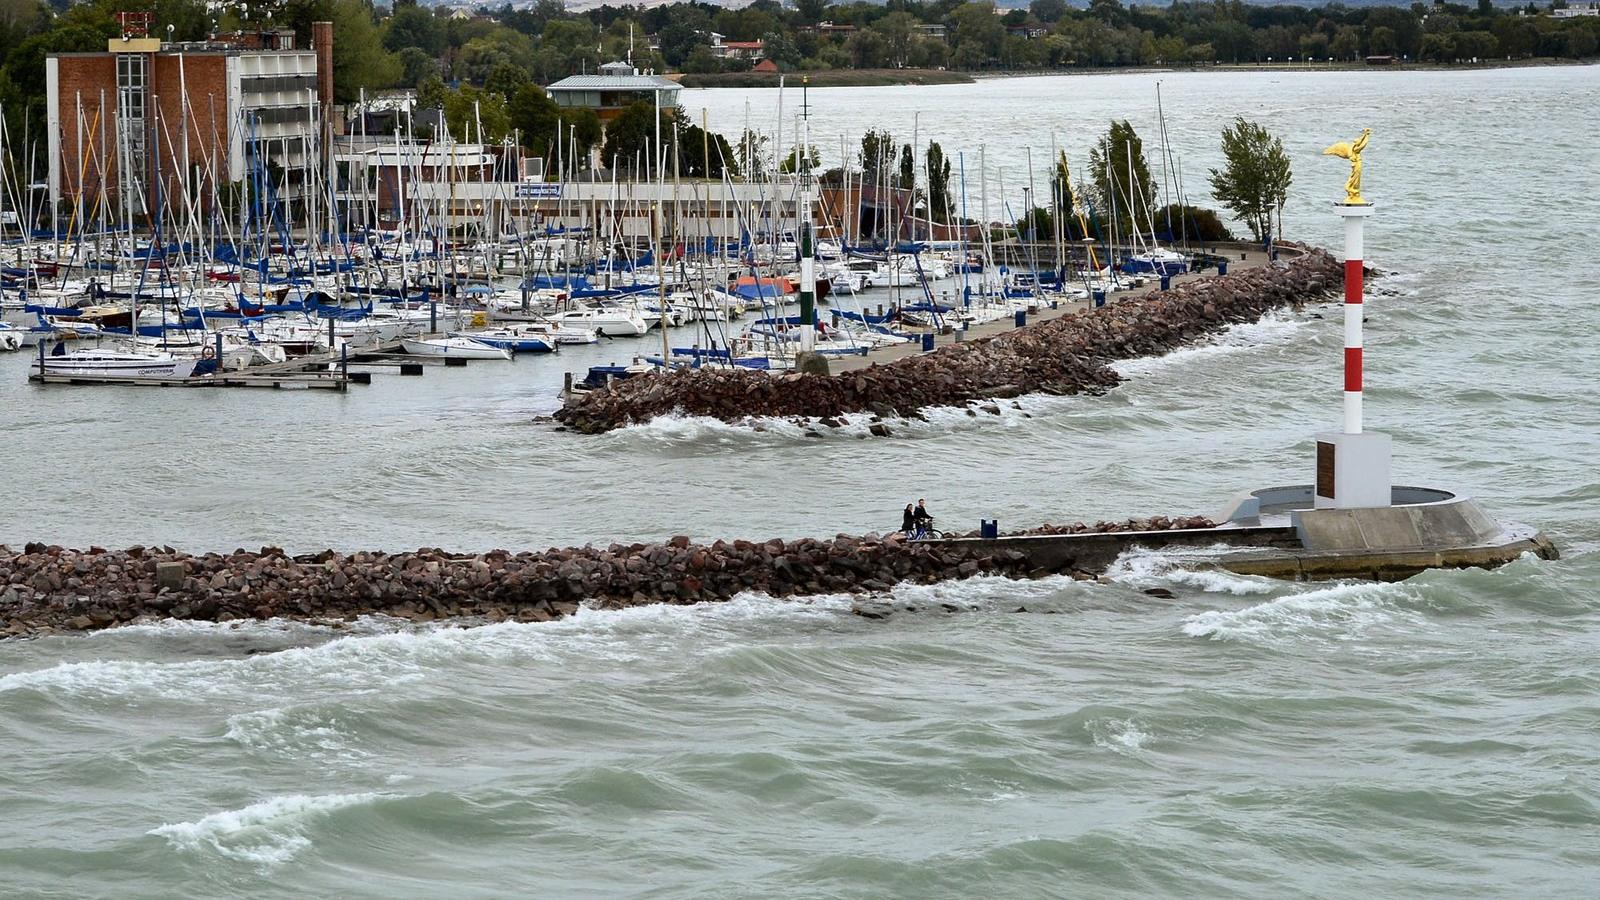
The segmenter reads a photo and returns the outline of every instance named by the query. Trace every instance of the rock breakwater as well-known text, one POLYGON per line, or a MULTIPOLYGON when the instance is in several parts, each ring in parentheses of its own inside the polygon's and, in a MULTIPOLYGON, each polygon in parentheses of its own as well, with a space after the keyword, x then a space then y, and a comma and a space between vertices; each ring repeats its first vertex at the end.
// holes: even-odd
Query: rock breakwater
POLYGON ((926 408, 960 406, 987 399, 1015 397, 1027 393, 1071 394, 1104 392, 1122 380, 1108 363, 1165 353, 1236 323, 1254 321, 1270 310, 1315 299, 1342 285, 1342 266, 1326 252, 1312 248, 1285 265, 1264 266, 1187 282, 1171 289, 1072 314, 999 335, 945 346, 935 351, 836 375, 788 373, 778 376, 741 369, 705 368, 625 380, 570 399, 553 417, 567 428, 591 435, 677 413, 735 422, 766 417, 826 420, 857 412, 910 418, 926 408))
MULTIPOLYGON (((617 544, 527 552, 454 553, 426 548, 404 553, 363 552, 290 555, 277 548, 192 555, 168 547, 76 550, 31 543, 19 551, 0 545, 0 636, 30 636, 57 630, 92 630, 154 618, 218 621, 277 618, 323 620, 382 614, 422 621, 445 619, 545 621, 572 614, 585 601, 606 608, 726 600, 749 590, 780 597, 811 594, 881 592, 901 582, 929 583, 988 574, 1035 578, 1057 572, 1035 566, 1023 551, 940 542, 913 542, 871 534, 820 539, 694 542, 682 535, 660 543, 617 544)), ((1214 527, 1205 518, 1153 518, 1111 523, 1046 526, 1017 534, 1056 534, 1214 527)))

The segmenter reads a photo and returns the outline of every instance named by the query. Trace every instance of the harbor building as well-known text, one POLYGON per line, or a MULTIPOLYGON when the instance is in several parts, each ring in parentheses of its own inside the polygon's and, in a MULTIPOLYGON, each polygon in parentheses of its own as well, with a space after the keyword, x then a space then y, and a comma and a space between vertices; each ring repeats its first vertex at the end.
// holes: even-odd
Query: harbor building
POLYGON ((150 13, 122 13, 122 36, 110 39, 105 52, 51 54, 45 59, 49 153, 48 192, 53 203, 99 205, 102 194, 138 214, 156 208, 157 193, 179 191, 185 178, 194 196, 207 197, 212 188, 243 180, 256 153, 290 197, 300 194, 304 170, 320 162, 314 157, 331 131, 333 107, 332 22, 313 23, 312 49, 296 49, 294 32, 282 30, 214 35, 202 42, 168 43, 150 35, 150 13))
POLYGON ((623 109, 637 102, 657 104, 664 109, 676 109, 681 87, 676 81, 651 73, 640 73, 631 63, 618 61, 604 64, 597 75, 575 75, 559 80, 546 88, 549 95, 558 106, 565 108, 584 108, 594 110, 603 123, 615 118, 623 109))

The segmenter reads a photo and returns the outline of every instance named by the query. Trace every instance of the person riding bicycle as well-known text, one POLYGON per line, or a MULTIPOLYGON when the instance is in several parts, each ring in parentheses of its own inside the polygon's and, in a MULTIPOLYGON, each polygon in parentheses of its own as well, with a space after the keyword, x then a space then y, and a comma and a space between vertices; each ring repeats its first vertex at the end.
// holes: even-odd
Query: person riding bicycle
POLYGON ((913 515, 920 528, 925 531, 931 528, 933 518, 926 508, 924 499, 919 499, 916 505, 913 515))
POLYGON ((909 537, 913 535, 917 528, 917 524, 913 509, 913 504, 908 503, 905 508, 903 514, 901 527, 901 531, 909 537))

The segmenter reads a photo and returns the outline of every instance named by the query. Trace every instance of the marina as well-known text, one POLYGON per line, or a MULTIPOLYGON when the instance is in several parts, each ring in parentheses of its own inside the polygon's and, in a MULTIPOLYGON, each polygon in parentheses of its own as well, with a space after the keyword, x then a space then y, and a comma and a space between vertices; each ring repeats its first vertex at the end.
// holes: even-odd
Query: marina
MULTIPOLYGON (((1364 433, 1393 436, 1389 505, 1370 520, 1316 505, 1322 443, 1343 432, 1347 309, 1338 287, 1105 363, 1119 381, 1102 392, 1035 393, 898 415, 732 422, 683 410, 593 435, 555 430, 563 382, 677 349, 721 350, 759 320, 799 316, 799 303, 672 325, 495 360, 410 355, 372 319, 427 318, 427 307, 343 297, 361 321, 286 309, 272 328, 302 370, 350 344, 349 390, 135 390, 31 383, 38 345, 0 354, 0 407, 6 438, 0 602, 7 609, 0 690, 12 762, 0 856, 20 892, 145 895, 438 893, 703 896, 707 893, 1022 896, 1045 892, 1155 896, 1583 894, 1598 861, 1571 837, 1600 823, 1582 772, 1596 764, 1590 723, 1597 545, 1589 268, 1552 234, 1548 196, 1581 228, 1597 216, 1595 171, 1542 164, 1548 154, 1579 158, 1594 68, 1454 73, 1163 74, 1169 120, 1191 181, 1217 166, 1217 110, 1247 110, 1287 136, 1297 175, 1282 234, 1343 259, 1343 222, 1330 208, 1347 168, 1321 151, 1371 126, 1365 285, 1364 433), (904 506, 924 497, 950 541, 891 540, 904 506), (1492 191, 1481 172, 1486 141, 1499 148, 1492 191), (1329 114, 1336 93, 1357 112, 1329 114)), ((1090 139, 1071 128, 1141 114, 1153 77, 1121 75, 811 93, 812 116, 851 136, 881 122, 965 150, 973 184, 978 135, 1014 127, 1007 149, 987 138, 992 203, 1003 164, 1015 214, 1026 145, 1039 161, 1055 127, 1075 161, 1090 139)), ((947 351, 1133 314, 1161 283, 1023 305, 982 324, 892 324, 914 340, 827 359, 831 379, 933 360, 947 351)), ((452 297, 424 251, 428 299, 459 314, 414 326, 414 340, 537 325, 491 319, 481 256, 457 247, 455 266, 477 268, 452 297)), ((1299 254, 1280 242, 1278 267, 1255 245, 1190 247, 1230 265, 1172 278, 1169 294, 1292 266, 1299 254)), ((817 321, 912 305, 904 284, 822 298, 817 321)), ((685 92, 682 103, 732 123, 774 94, 685 92)), ((1054 268, 1053 241, 1001 251, 988 275, 1031 255, 1054 268)), ((521 314, 521 264, 510 264, 501 299, 521 314)), ((961 307, 959 271, 930 285, 961 307)), ((644 362, 645 378, 701 378, 644 362)), ((327 283, 363 289, 360 267, 327 283)), ((215 377, 279 371, 266 362, 215 377)))

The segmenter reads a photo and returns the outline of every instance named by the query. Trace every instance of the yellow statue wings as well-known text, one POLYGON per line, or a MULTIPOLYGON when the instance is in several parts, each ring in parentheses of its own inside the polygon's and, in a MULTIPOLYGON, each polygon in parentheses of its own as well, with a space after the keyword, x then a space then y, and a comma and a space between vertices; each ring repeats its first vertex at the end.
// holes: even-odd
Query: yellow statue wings
POLYGON ((1346 197, 1345 203, 1349 205, 1363 205, 1367 203, 1361 195, 1362 162, 1361 155, 1369 140, 1372 130, 1366 127, 1354 142, 1339 142, 1323 150, 1323 155, 1330 155, 1349 160, 1351 165, 1351 173, 1345 185, 1346 197))

